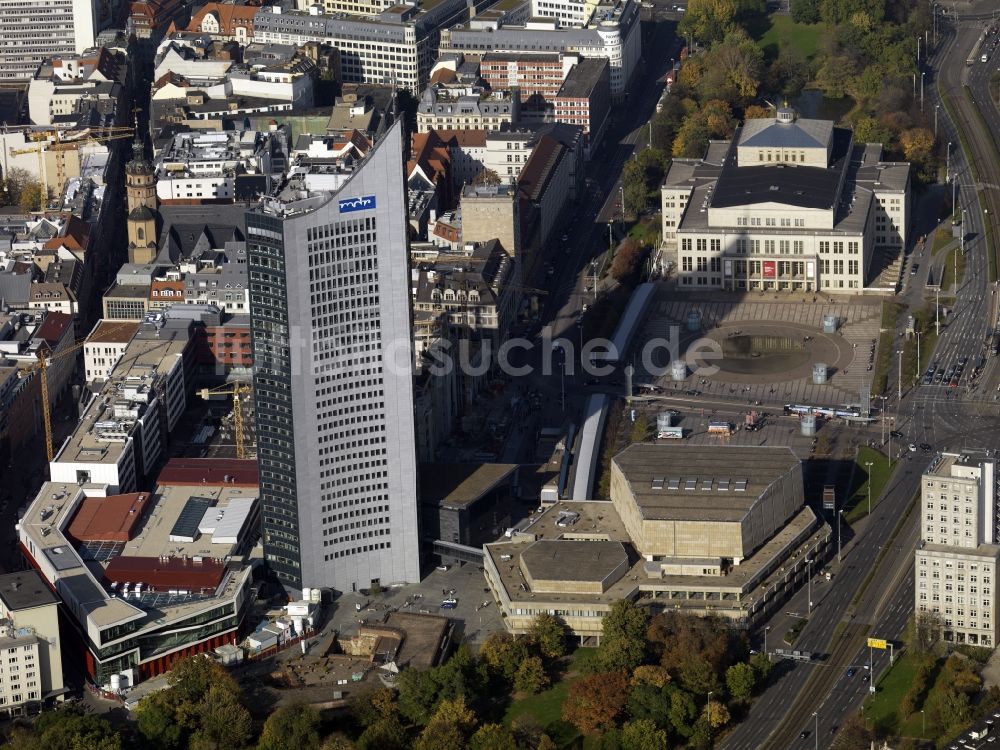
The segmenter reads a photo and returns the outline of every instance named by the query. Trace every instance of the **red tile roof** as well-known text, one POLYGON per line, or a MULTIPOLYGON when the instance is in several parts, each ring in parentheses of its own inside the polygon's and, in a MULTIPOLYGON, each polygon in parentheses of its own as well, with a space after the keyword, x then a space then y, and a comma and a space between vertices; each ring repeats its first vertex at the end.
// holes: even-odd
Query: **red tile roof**
POLYGON ((157 480, 158 485, 180 486, 223 485, 237 487, 259 487, 259 475, 256 459, 185 458, 171 458, 161 470, 157 480))
POLYGON ((55 348, 63 338, 67 330, 72 327, 73 320, 72 316, 65 313, 57 312, 53 311, 48 313, 44 321, 35 332, 33 338, 44 340, 50 347, 55 348))
POLYGON ((197 593, 214 591, 221 581, 226 567, 221 561, 207 559, 197 562, 190 558, 178 558, 172 557, 165 559, 154 557, 120 556, 112 558, 103 575, 111 583, 141 583, 145 586, 152 586, 159 592, 165 593, 170 590, 185 590, 197 593))
POLYGON ((128 542, 132 537, 132 532, 141 520, 145 513, 153 506, 154 502, 150 493, 131 493, 104 497, 88 497, 83 500, 74 516, 69 528, 69 536, 78 542, 128 542))

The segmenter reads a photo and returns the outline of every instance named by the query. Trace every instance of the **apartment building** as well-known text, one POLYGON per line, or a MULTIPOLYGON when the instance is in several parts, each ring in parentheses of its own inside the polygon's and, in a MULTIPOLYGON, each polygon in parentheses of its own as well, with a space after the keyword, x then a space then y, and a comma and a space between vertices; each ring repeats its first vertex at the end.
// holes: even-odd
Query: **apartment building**
POLYGON ((103 382, 110 376, 139 327, 139 323, 127 321, 111 321, 99 320, 89 335, 83 347, 84 367, 84 376, 88 385, 103 382))
POLYGON ((815 291, 855 294, 868 285, 870 264, 877 247, 900 248, 907 242, 910 181, 909 164, 882 162, 880 144, 855 145, 852 132, 828 121, 798 118, 792 109, 778 109, 775 117, 747 120, 731 141, 712 141, 703 159, 674 159, 661 189, 664 250, 677 256, 678 280, 682 288, 742 290, 815 291), (878 217, 891 217, 888 225, 878 217))
POLYGON ((501 91, 490 91, 478 86, 432 84, 423 91, 417 109, 417 131, 424 134, 430 130, 497 130, 505 124, 516 123, 520 116, 520 103, 519 92, 515 89, 509 92, 501 91))
POLYGON ((28 86, 28 113, 31 123, 37 125, 52 125, 57 119, 63 122, 70 116, 90 107, 104 107, 113 110, 122 98, 127 72, 126 55, 103 48, 98 48, 79 55, 70 55, 49 59, 38 67, 28 86))
POLYGON ((61 700, 66 691, 64 684, 58 611, 58 600, 37 572, 30 570, 0 575, 0 711, 10 715, 21 714, 28 705, 40 706, 61 700))
POLYGON ((994 648, 997 643, 997 608, 996 581, 1000 566, 1000 512, 995 458, 971 453, 943 453, 936 456, 921 479, 920 538, 915 554, 915 608, 918 618, 924 618, 936 627, 944 641, 994 648))
POLYGON ((177 134, 169 145, 158 154, 155 161, 156 187, 157 196, 161 204, 233 203, 238 199, 251 198, 265 193, 270 189, 273 177, 284 168, 284 160, 275 161, 272 157, 275 152, 288 153, 284 130, 266 133, 251 131, 195 132, 177 134))

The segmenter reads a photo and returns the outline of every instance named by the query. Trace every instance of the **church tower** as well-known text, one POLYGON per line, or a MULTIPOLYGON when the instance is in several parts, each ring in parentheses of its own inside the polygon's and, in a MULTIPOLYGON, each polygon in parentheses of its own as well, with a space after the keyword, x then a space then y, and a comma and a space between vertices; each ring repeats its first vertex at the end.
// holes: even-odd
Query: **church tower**
POLYGON ((127 225, 129 262, 145 264, 153 262, 157 253, 157 204, 155 178, 153 166, 144 156, 142 142, 137 138, 133 145, 133 158, 126 166, 126 186, 128 210, 127 225))

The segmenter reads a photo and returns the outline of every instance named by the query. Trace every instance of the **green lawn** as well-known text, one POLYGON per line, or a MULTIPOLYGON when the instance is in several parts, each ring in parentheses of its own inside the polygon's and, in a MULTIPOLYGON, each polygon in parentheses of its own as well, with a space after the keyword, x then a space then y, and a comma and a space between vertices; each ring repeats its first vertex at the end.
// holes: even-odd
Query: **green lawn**
POLYGON ((575 650, 571 656, 563 679, 555 684, 549 689, 539 694, 513 701, 505 713, 504 723, 508 725, 518 716, 529 714, 535 718, 559 747, 565 747, 576 740, 580 733, 574 727, 561 719, 562 705, 572 684, 582 676, 585 667, 596 655, 596 649, 582 647, 575 650))
MULTIPOLYGON (((909 653, 904 653, 895 663, 891 669, 878 681, 876 693, 865 701, 865 714, 867 718, 874 720, 875 726, 882 732, 897 734, 904 728, 909 729, 908 717, 898 716, 898 707, 911 685, 918 670, 918 661, 909 653)), ((916 734, 920 733, 920 716, 916 713, 916 734)))
POLYGON ((887 385, 889 367, 894 344, 894 332, 898 316, 905 307, 901 304, 893 302, 883 302, 881 327, 882 333, 880 337, 873 377, 872 388, 872 394, 878 396, 885 392, 887 385))
POLYGON ((943 276, 941 286, 941 291, 951 291, 954 295, 957 291, 954 285, 956 261, 957 257, 958 278, 960 282, 964 275, 965 263, 965 256, 958 246, 947 254, 943 266, 943 276))
POLYGON ((939 251, 953 239, 950 231, 947 227, 943 227, 936 230, 933 238, 932 255, 936 255, 939 251))
POLYGON ((888 458, 879 451, 866 447, 860 447, 858 451, 854 479, 856 486, 846 505, 845 522, 852 523, 868 514, 868 490, 870 482, 872 510, 877 506, 881 493, 891 473, 891 464, 888 458), (873 463, 870 475, 865 464, 869 462, 873 463))
POLYGON ((769 15, 767 19, 768 25, 762 34, 754 34, 754 36, 769 59, 776 58, 780 49, 784 45, 796 48, 807 58, 812 58, 818 50, 826 28, 823 24, 802 24, 794 22, 790 15, 769 15))

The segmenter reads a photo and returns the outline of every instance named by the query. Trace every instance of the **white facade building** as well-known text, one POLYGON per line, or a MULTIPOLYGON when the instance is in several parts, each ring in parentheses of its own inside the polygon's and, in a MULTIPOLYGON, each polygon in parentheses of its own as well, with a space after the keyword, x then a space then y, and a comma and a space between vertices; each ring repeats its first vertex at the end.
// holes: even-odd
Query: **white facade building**
POLYGON ((936 457, 921 480, 921 538, 915 553, 915 608, 917 616, 935 617, 944 641, 994 648, 997 643, 997 614, 996 580, 1000 563, 1000 510, 997 506, 998 492, 995 460, 983 456, 943 453, 936 457))
POLYGON ((445 53, 461 53, 467 56, 482 56, 491 52, 574 52, 586 57, 608 58, 610 66, 610 85, 612 101, 619 103, 625 101, 628 85, 642 56, 639 11, 639 3, 634 0, 619 0, 598 5, 584 28, 562 27, 557 18, 534 18, 521 25, 508 25, 499 20, 476 22, 454 26, 441 32, 440 52, 445 53))
POLYGON ((901 250, 907 241, 910 179, 909 164, 880 162, 880 144, 854 145, 851 131, 834 127, 831 121, 798 119, 791 110, 779 110, 775 118, 748 120, 731 141, 712 141, 704 159, 674 159, 661 190, 663 243, 666 254, 676 253, 678 280, 682 288, 741 290, 817 291, 856 294, 870 283, 869 268, 876 249, 901 250))
POLYGON ((38 705, 53 699, 63 700, 64 688, 58 610, 58 600, 35 571, 23 571, 0 576, 0 690, 0 711, 9 714, 20 713, 28 703, 38 705))
POLYGON ((98 33, 110 23, 111 4, 87 0, 44 0, 37 2, 22 0, 0 0, 0 81, 25 81, 31 78, 44 60, 56 56, 78 54, 94 45, 98 33))

